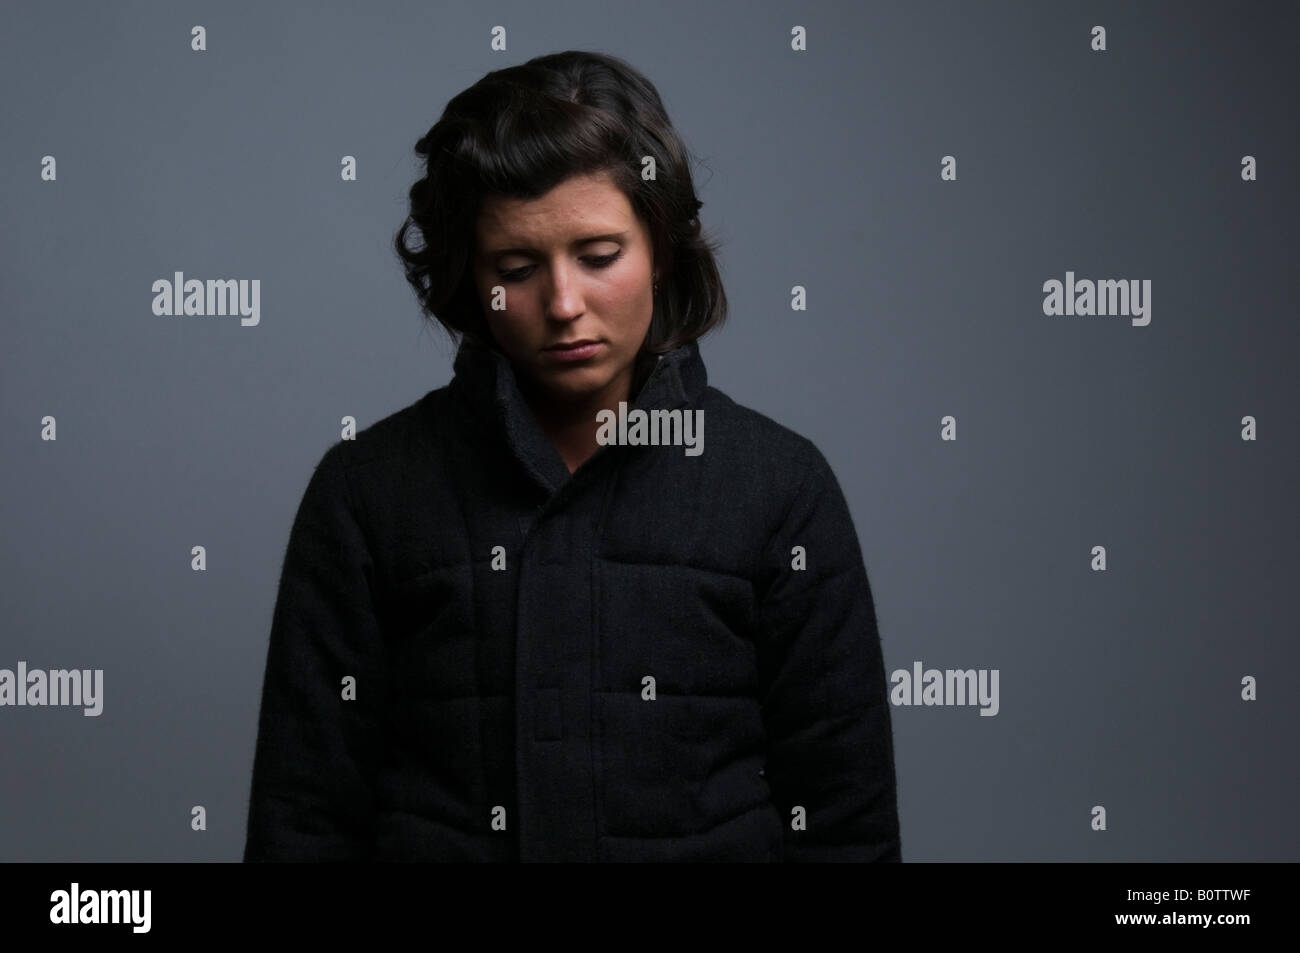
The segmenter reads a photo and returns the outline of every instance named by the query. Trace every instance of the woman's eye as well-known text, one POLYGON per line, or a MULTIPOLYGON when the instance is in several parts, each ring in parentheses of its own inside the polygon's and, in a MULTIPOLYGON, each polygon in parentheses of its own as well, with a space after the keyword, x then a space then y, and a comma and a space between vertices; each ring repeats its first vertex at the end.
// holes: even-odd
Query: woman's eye
MULTIPOLYGON (((608 267, 621 257, 622 251, 602 256, 588 256, 584 260, 594 268, 601 269, 608 267)), ((498 271, 499 277, 505 281, 516 281, 521 280, 528 276, 536 266, 532 265, 506 271, 498 271)))

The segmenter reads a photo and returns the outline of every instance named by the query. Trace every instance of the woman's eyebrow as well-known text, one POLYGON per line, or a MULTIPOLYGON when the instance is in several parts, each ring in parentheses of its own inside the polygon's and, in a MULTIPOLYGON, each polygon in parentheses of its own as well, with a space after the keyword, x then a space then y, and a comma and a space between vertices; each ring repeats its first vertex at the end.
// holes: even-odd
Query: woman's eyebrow
MULTIPOLYGON (((627 231, 606 233, 584 236, 576 239, 571 243, 575 246, 599 241, 624 241, 627 237, 627 231)), ((536 253, 536 249, 525 245, 517 245, 513 246, 491 249, 484 252, 485 255, 498 255, 511 253, 526 254, 536 253)))

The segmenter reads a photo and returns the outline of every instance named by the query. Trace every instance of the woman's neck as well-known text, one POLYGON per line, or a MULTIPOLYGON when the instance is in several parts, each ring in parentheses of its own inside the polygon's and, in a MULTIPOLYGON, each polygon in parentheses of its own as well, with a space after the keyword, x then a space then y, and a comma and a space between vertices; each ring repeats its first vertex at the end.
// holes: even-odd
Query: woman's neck
POLYGON ((617 413, 619 401, 628 401, 630 389, 627 374, 614 378, 604 390, 574 400, 562 401, 533 389, 523 390, 525 398, 537 421, 572 473, 596 452, 600 446, 596 438, 600 424, 596 415, 604 409, 617 413))

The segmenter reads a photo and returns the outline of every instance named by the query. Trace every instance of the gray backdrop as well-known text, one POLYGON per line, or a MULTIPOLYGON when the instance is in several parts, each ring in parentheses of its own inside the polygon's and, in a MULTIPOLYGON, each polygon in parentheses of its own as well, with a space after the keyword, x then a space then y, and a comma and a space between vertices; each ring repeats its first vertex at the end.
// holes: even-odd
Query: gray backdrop
POLYGON ((694 154, 705 224, 718 238, 732 316, 700 345, 714 386, 811 438, 826 453, 849 499, 876 598, 887 669, 998 669, 1001 710, 992 718, 969 706, 893 707, 904 860, 1298 860, 1296 643, 1297 402, 1297 6, 1291 3, 527 3, 42 3, 8 7, 0 37, 0 287, 2 291, 0 668, 103 668, 103 709, 0 707, 0 860, 238 860, 242 846, 260 687, 278 574, 295 506, 344 414, 366 427, 450 379, 450 342, 425 331, 390 244, 417 171, 412 147, 452 96, 490 70, 568 47, 614 52, 649 75, 694 154), (261 320, 154 316, 152 282, 180 270, 188 277, 261 279, 261 320), (1152 321, 1043 314, 1044 281, 1150 279, 1152 321), (340 181, 341 156, 357 156, 359 180, 340 181), (207 28, 207 52, 190 50, 192 25, 207 28), (507 27, 507 52, 489 49, 495 24, 507 27), (807 52, 790 50, 793 26, 807 28, 807 52), (807 311, 790 309, 792 286, 807 288, 807 311), (193 545, 207 547, 207 571, 191 570, 193 545), (57 181, 41 180, 43 156, 57 158, 57 181), (1258 161, 1257 181, 1242 181, 1242 156, 1258 161), (206 808, 207 830, 191 830, 192 806, 206 808), (1091 569, 1093 546, 1106 547, 1107 571, 1091 569), (57 418, 57 441, 40 438, 45 415, 57 418), (1242 700, 1243 677, 1257 678, 1258 700, 1242 700), (1107 830, 1092 830, 1093 806, 1106 807, 1107 830), (957 159, 957 181, 939 176, 947 155, 957 159), (940 439, 946 415, 957 420, 957 440, 940 439), (1243 416, 1255 418, 1258 439, 1242 440, 1243 416), (1091 49, 1096 24, 1106 27, 1106 51, 1091 49))

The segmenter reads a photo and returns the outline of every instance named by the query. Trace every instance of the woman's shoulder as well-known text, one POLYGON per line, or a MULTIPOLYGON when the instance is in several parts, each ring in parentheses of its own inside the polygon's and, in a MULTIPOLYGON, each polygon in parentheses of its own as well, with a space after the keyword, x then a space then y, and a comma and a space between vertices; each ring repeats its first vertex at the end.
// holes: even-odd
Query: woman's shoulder
POLYGON ((799 480, 808 472, 827 465, 824 455, 812 440, 763 412, 738 402, 711 384, 705 390, 700 402, 707 433, 712 443, 710 449, 716 448, 738 472, 751 473, 760 469, 779 468, 799 480))
POLYGON ((432 453, 435 443, 433 430, 442 416, 437 409, 447 399, 449 388, 444 385, 429 391, 407 405, 363 426, 346 417, 341 419, 342 434, 324 453, 317 466, 328 465, 351 471, 373 464, 381 464, 402 457, 432 453))

